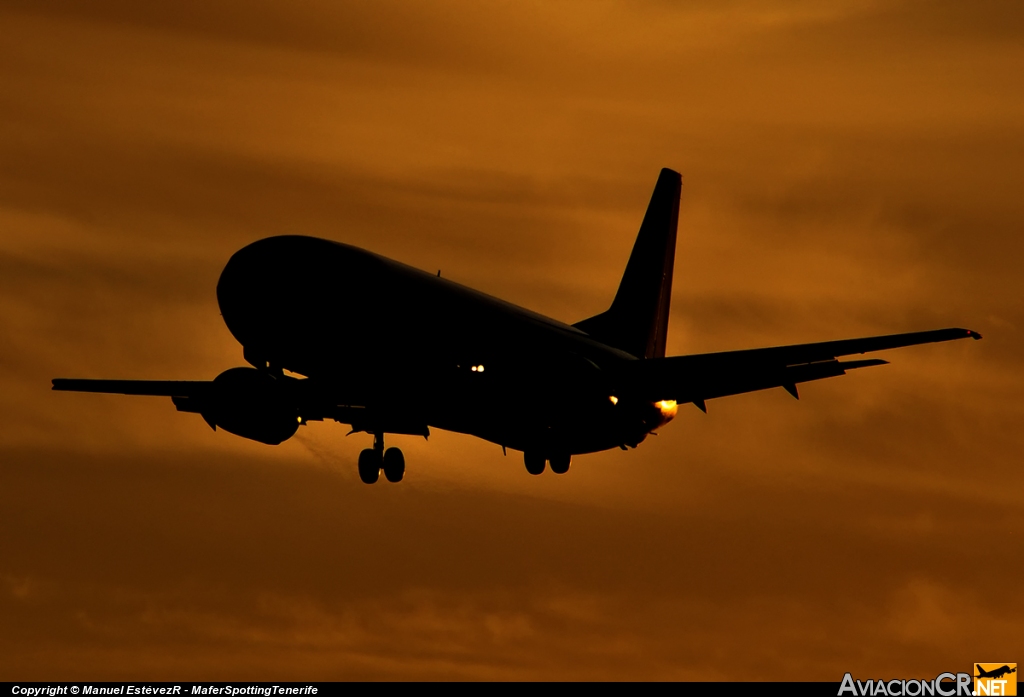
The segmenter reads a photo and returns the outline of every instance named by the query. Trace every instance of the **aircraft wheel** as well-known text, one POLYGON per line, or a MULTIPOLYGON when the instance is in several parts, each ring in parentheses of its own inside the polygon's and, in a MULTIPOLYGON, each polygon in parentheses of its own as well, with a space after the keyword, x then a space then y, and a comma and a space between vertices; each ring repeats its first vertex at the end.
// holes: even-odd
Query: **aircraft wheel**
POLYGON ((367 484, 372 484, 378 482, 381 466, 381 459, 377 451, 373 449, 365 449, 360 452, 358 460, 358 468, 360 479, 367 484))
POLYGON ((543 473, 545 468, 546 462, 545 458, 541 455, 536 453, 526 452, 524 454, 524 460, 527 471, 533 475, 539 475, 543 473))
POLYGON ((571 459, 571 455, 567 454, 561 454, 559 455, 555 455, 550 458, 550 467, 553 472, 560 475, 567 473, 570 467, 571 459))
POLYGON ((405 470, 405 462, 404 455, 399 448, 388 448, 383 455, 383 468, 386 479, 390 482, 395 483, 400 482, 403 478, 405 470))

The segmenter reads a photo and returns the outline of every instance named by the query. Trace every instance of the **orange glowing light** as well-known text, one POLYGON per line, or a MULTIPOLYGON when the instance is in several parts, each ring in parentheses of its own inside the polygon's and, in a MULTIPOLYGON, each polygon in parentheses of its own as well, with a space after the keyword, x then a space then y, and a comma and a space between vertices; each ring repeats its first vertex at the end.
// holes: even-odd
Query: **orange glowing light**
POLYGON ((666 423, 675 417, 677 410, 677 402, 674 400, 661 400, 653 405, 660 410, 663 421, 662 424, 666 423))

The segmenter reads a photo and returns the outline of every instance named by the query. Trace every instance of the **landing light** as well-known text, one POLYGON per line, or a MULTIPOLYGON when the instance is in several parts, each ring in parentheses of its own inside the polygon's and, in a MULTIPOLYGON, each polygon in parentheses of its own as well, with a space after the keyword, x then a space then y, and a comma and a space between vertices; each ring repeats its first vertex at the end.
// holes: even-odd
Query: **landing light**
POLYGON ((662 400, 654 403, 654 407, 658 409, 660 413, 660 425, 664 425, 673 419, 677 412, 677 402, 674 400, 662 400))
POLYGON ((674 416, 677 410, 677 402, 674 400, 663 400, 655 403, 655 405, 662 413, 666 417, 674 416))
POLYGON ((612 395, 613 396, 609 396, 609 400, 613 405, 617 404, 619 400, 616 396, 612 395))
POLYGON ((484 367, 481 363, 480 365, 475 365, 470 368, 474 372, 484 372, 484 367))

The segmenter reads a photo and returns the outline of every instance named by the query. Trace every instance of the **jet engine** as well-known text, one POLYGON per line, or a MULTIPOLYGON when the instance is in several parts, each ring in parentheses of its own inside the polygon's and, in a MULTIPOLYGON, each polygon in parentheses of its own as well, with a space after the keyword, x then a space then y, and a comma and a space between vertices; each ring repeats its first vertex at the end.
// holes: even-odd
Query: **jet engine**
POLYGON ((293 401, 289 397, 286 386, 270 375, 255 369, 238 367, 226 370, 214 379, 210 393, 204 401, 201 414, 212 428, 219 427, 230 433, 266 444, 277 445, 293 436, 302 420, 293 401))

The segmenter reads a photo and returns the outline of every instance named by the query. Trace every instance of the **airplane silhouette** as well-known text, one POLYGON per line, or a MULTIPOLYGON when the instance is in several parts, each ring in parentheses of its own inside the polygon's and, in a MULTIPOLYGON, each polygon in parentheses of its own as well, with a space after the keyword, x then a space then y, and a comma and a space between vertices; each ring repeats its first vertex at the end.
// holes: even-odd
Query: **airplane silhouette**
POLYGON ((980 678, 991 678, 998 679, 1005 675, 1016 672, 1016 668, 1011 668, 1007 665, 1004 665, 991 671, 986 671, 980 667, 980 665, 976 664, 976 669, 978 673, 975 677, 980 678))
POLYGON ((567 473, 572 455, 635 446, 675 416, 677 404, 691 402, 704 412, 709 399, 780 386, 798 399, 797 384, 842 375, 848 370, 888 363, 880 359, 838 360, 842 356, 981 335, 959 328, 728 352, 665 357, 681 185, 679 173, 662 169, 616 294, 608 310, 572 326, 353 246, 305 236, 277 236, 257 241, 234 253, 220 276, 216 294, 225 324, 243 348, 243 357, 252 367, 231 367, 211 381, 53 379, 53 390, 170 397, 179 411, 199 413, 211 427, 273 446, 283 442, 309 421, 331 419, 374 436, 373 447, 361 451, 357 466, 363 482, 376 483, 382 470, 392 483, 402 480, 406 464, 401 449, 384 447, 384 434, 428 435, 431 427, 472 435, 523 453, 527 471, 567 473))

